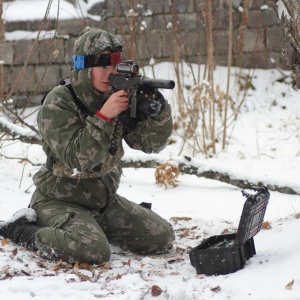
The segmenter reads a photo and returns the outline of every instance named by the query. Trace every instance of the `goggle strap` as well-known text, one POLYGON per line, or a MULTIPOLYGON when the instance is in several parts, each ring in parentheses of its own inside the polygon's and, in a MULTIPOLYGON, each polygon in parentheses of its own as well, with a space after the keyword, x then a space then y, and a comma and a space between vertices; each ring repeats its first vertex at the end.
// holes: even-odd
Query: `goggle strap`
POLYGON ((85 55, 87 56, 81 55, 73 55, 73 69, 77 69, 77 70, 94 67, 103 66, 115 66, 121 62, 121 55, 119 52, 117 53, 101 54, 101 56, 99 57, 95 55, 85 55))

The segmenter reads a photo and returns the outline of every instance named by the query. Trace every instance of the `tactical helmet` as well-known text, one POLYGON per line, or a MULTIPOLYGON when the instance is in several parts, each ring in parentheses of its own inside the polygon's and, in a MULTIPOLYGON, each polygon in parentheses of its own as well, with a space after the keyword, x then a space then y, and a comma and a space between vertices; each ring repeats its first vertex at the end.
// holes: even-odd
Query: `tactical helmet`
POLYGON ((83 55, 96 55, 104 50, 108 50, 111 52, 122 52, 122 46, 116 37, 109 33, 105 31, 101 30, 90 30, 84 34, 79 37, 75 42, 74 47, 74 54, 83 55))
MULTIPOLYGON (((74 48, 74 54, 77 55, 87 57, 85 56, 91 55, 100 56, 101 52, 105 50, 108 50, 113 53, 122 51, 122 45, 115 36, 105 31, 101 30, 94 29, 87 32, 82 35, 75 41, 74 48)), ((74 91, 86 108, 88 110, 93 113, 94 113, 102 107, 104 94, 94 89, 91 82, 91 68, 83 68, 81 69, 72 69, 70 73, 70 80, 74 91)))

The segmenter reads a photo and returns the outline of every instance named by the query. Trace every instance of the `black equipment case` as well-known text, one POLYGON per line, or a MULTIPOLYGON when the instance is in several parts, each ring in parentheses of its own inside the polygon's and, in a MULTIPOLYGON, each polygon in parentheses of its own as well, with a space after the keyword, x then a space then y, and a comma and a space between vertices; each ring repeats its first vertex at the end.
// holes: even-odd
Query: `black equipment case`
POLYGON ((255 188, 256 193, 252 195, 242 190, 242 193, 246 198, 237 232, 233 234, 226 234, 213 236, 205 240, 199 245, 190 251, 189 255, 192 266, 196 268, 197 274, 216 275, 222 275, 235 272, 243 268, 247 260, 257 253, 256 252, 253 237, 255 235, 260 231, 269 199, 270 194, 266 187, 261 187, 259 188, 255 188))

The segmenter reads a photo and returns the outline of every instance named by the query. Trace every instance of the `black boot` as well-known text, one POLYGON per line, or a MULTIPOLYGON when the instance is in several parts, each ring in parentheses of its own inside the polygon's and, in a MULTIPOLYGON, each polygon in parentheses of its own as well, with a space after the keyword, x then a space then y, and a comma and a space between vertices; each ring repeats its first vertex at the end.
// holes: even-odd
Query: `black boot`
POLYGON ((35 244, 35 235, 38 229, 42 228, 37 225, 37 218, 36 214, 34 210, 30 208, 25 208, 15 213, 11 219, 7 221, 0 221, 0 235, 5 238, 9 239, 15 243, 26 247, 32 250, 37 250, 35 244))

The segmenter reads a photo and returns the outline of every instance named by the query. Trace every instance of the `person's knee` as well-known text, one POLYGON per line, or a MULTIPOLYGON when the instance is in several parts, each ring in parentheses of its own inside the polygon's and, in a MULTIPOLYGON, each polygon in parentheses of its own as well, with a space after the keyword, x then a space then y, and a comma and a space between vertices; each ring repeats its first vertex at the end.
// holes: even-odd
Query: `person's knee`
POLYGON ((150 254, 152 252, 165 252, 170 249, 172 248, 175 237, 175 235, 172 226, 169 224, 168 224, 166 229, 163 234, 156 236, 153 237, 149 240, 152 240, 152 242, 149 246, 148 252, 149 250, 150 254))
POLYGON ((175 237, 174 232, 172 226, 168 223, 164 226, 164 230, 159 234, 155 234, 152 232, 145 233, 145 236, 137 239, 133 239, 129 245, 129 243, 127 244, 128 248, 132 251, 140 254, 163 253, 167 251, 172 248, 175 237))
POLYGON ((164 249, 167 250, 172 248, 173 247, 173 243, 175 239, 175 234, 172 226, 171 225, 172 224, 168 224, 170 225, 170 230, 168 231, 167 231, 165 240, 164 249))
POLYGON ((75 253, 71 253, 75 259, 76 256, 78 262, 84 263, 95 264, 100 264, 104 262, 108 262, 110 260, 111 254, 111 250, 109 245, 107 241, 99 240, 98 241, 94 241, 90 244, 88 245, 81 243, 81 244, 78 248, 75 253))
POLYGON ((111 252, 109 244, 105 236, 99 235, 91 240, 82 236, 80 233, 69 233, 58 229, 50 228, 41 228, 36 235, 36 245, 41 255, 53 260, 60 259, 64 261, 93 264, 99 264, 110 260, 111 252))

